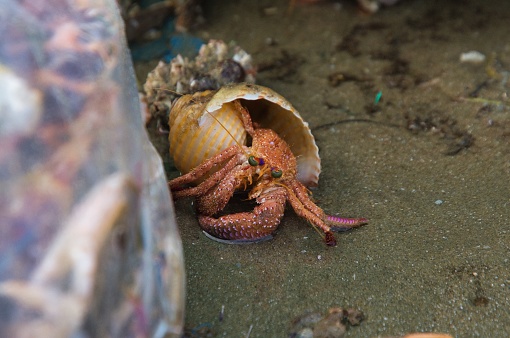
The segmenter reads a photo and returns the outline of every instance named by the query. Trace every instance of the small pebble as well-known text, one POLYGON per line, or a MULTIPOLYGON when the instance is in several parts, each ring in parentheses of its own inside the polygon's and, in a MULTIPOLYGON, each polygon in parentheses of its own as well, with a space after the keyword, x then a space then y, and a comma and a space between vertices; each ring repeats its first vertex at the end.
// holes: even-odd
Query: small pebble
POLYGON ((486 58, 485 55, 477 51, 468 51, 470 52, 462 53, 460 56, 460 62, 465 63, 480 63, 484 62, 486 58))
POLYGON ((296 337, 299 338, 313 338, 313 330, 310 328, 305 328, 303 329, 297 333, 296 337))
POLYGON ((337 2, 336 1, 333 5, 333 9, 336 11, 338 11, 342 10, 343 6, 341 3, 337 2))
POLYGON ((276 46, 278 44, 276 40, 272 37, 267 37, 265 40, 265 44, 268 46, 276 46))
POLYGON ((267 16, 273 16, 278 14, 278 7, 274 6, 272 7, 267 7, 263 8, 263 14, 267 16))

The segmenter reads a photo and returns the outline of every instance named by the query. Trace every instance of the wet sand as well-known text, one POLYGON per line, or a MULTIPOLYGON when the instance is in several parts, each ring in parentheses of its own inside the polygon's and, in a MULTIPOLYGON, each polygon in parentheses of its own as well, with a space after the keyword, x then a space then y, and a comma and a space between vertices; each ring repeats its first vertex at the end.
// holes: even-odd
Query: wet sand
MULTIPOLYGON (((361 309, 367 317, 360 326, 349 329, 344 337, 392 337, 418 331, 446 332, 456 337, 502 337, 510 335, 510 105, 507 97, 510 87, 507 81, 510 69, 510 1, 404 1, 371 16, 360 14, 353 1, 325 2, 314 5, 296 5, 288 15, 288 1, 244 1, 208 1, 205 5, 206 24, 193 35, 235 42, 251 54, 259 68, 257 83, 272 88, 287 98, 309 123, 320 150, 322 165, 320 183, 313 196, 327 213, 351 217, 368 217, 371 223, 354 231, 337 234, 338 247, 327 247, 313 228, 289 208, 272 241, 249 245, 224 245, 203 236, 188 199, 176 203, 177 217, 183 241, 187 273, 186 327, 195 332, 208 327, 212 336, 245 337, 252 325, 250 337, 287 337, 294 319, 307 311, 324 311, 333 306, 361 309), (488 58, 480 64, 460 63, 459 54, 476 49, 488 58), (263 14, 268 7, 274 7, 275 14, 263 14), (374 104, 379 91, 382 99, 374 104)), ((177 173, 171 170, 168 176, 175 177, 177 173)))

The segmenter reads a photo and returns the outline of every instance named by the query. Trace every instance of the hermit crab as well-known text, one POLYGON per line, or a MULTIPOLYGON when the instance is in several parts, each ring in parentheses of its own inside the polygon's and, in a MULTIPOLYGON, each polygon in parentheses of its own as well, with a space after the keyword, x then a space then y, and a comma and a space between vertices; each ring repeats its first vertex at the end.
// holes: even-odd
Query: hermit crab
POLYGON ((238 84, 224 87, 217 91, 208 91, 183 96, 174 104, 170 113, 170 151, 176 166, 184 175, 168 182, 174 198, 195 197, 199 222, 202 229, 212 237, 232 243, 257 241, 269 238, 281 221, 287 200, 299 216, 310 222, 322 234, 327 245, 337 245, 332 231, 350 229, 367 223, 365 218, 345 218, 329 216, 311 200, 308 188, 317 186, 320 169, 320 160, 314 139, 307 124, 289 102, 269 88, 250 84, 238 84), (218 216, 237 190, 249 190, 248 199, 255 199, 258 205, 252 211, 218 216), (189 184, 196 184, 190 188, 185 186, 189 184))

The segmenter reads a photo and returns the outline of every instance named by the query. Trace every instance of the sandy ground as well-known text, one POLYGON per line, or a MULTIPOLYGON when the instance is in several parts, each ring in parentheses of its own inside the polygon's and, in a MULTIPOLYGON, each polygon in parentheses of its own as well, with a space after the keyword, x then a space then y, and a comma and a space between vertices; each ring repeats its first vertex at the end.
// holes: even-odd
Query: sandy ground
POLYGON ((209 331, 211 336, 244 337, 251 328, 250 337, 287 337, 292 330, 293 321, 307 311, 325 311, 334 306, 358 308, 367 316, 360 326, 350 328, 345 337, 393 337, 416 331, 446 332, 456 337, 502 337, 510 335, 510 103, 508 99, 510 67, 510 2, 505 0, 468 1, 408 0, 370 16, 359 13, 353 1, 325 2, 313 5, 298 4, 288 13, 289 1, 244 1, 207 1, 205 8, 206 24, 193 34, 200 37, 235 41, 252 55, 259 68, 257 82, 272 88, 288 98, 310 124, 320 150, 323 168, 319 188, 314 191, 314 197, 329 214, 370 218, 369 225, 351 232, 338 234, 338 247, 327 247, 315 231, 289 208, 273 240, 251 245, 226 245, 209 240, 201 232, 189 200, 176 202, 178 221, 183 239, 187 273, 186 325, 190 333, 209 331), (472 50, 482 52, 488 59, 480 64, 460 63, 459 54, 472 50), (373 105, 378 92, 382 93, 381 101, 373 105))

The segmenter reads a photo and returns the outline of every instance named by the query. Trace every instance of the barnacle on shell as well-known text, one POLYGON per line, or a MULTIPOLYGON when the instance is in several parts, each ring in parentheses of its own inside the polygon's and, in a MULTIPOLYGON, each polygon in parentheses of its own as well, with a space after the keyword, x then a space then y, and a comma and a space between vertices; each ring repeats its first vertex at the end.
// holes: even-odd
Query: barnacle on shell
POLYGON ((219 40, 212 40, 201 46, 198 56, 191 60, 178 55, 168 63, 161 61, 148 75, 144 88, 151 116, 166 119, 173 103, 180 95, 193 93, 208 90, 217 90, 221 87, 230 84, 244 82, 255 83, 255 69, 250 55, 238 46, 234 44, 227 44, 219 40))

